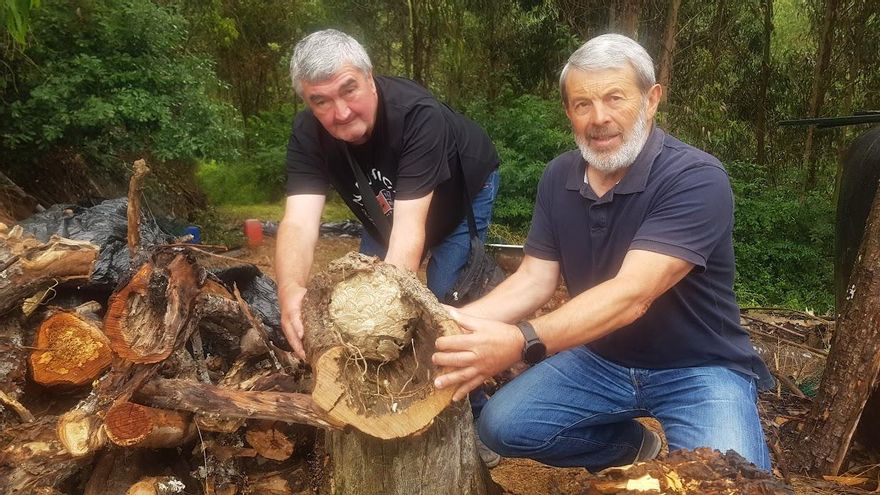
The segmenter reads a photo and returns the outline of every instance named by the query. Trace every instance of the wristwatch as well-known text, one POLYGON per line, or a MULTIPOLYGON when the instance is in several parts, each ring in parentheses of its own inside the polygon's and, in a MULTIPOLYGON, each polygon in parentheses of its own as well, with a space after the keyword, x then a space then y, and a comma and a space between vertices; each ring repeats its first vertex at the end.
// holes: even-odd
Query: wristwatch
POLYGON ((515 325, 521 332, 525 340, 522 353, 522 357, 523 361, 529 364, 535 364, 546 358, 546 346, 539 338, 532 324, 524 320, 515 325))

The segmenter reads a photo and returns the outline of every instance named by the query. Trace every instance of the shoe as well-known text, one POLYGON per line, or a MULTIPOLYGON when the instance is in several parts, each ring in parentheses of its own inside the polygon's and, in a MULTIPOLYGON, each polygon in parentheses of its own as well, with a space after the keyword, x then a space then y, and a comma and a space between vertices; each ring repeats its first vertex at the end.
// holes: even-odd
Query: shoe
POLYGON ((497 453, 487 447, 481 440, 478 434, 475 434, 475 441, 479 455, 483 463, 490 469, 495 467, 501 462, 501 456, 497 453))
POLYGON ((647 428, 644 428, 641 446, 633 463, 648 461, 657 457, 661 449, 662 443, 659 435, 655 432, 647 428))

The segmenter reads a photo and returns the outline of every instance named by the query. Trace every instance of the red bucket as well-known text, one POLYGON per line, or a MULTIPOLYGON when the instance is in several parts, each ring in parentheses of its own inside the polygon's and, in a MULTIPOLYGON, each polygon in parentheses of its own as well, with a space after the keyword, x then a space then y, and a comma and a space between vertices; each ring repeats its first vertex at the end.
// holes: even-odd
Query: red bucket
POLYGON ((247 240, 247 245, 250 247, 256 247, 261 245, 263 241, 263 234, 262 225, 260 221, 256 219, 247 219, 244 223, 244 234, 247 240))

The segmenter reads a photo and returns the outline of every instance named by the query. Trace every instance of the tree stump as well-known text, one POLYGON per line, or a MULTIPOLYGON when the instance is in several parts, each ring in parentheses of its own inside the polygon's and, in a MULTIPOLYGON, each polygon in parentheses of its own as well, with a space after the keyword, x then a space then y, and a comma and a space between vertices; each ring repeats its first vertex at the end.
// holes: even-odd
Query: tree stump
POLYGON ((489 493, 488 473, 479 460, 474 441, 473 419, 466 403, 449 407, 453 390, 434 390, 433 379, 442 371, 431 363, 436 337, 461 332, 433 295, 411 274, 374 258, 352 253, 331 263, 326 271, 315 276, 309 286, 303 307, 307 354, 315 375, 314 402, 331 417, 356 428, 347 432, 332 431, 327 434, 327 449, 333 463, 329 491, 335 494, 451 494, 473 495, 489 493))

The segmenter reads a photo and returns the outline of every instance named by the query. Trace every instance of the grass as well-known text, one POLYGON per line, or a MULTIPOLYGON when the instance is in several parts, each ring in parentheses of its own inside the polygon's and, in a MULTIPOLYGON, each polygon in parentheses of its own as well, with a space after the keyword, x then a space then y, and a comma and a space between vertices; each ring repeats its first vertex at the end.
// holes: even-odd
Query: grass
MULTIPOLYGON (((277 222, 282 219, 284 212, 284 202, 279 203, 234 205, 217 205, 215 208, 218 214, 230 223, 241 224, 248 219, 257 219, 261 221, 272 221, 277 222)), ((328 198, 322 216, 322 222, 336 222, 355 219, 354 216, 337 194, 331 194, 328 198)))

